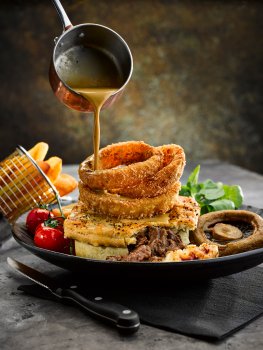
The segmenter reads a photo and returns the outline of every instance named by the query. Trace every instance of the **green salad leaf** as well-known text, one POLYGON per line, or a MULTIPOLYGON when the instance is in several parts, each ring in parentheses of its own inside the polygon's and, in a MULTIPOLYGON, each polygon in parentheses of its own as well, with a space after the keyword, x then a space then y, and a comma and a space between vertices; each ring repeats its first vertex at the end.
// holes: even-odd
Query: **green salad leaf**
POLYGON ((212 211, 227 210, 232 209, 237 209, 242 205, 244 196, 241 187, 237 185, 227 185, 220 182, 215 182, 209 179, 208 179, 203 182, 198 182, 200 170, 200 164, 192 171, 187 181, 186 185, 182 185, 180 192, 180 195, 185 196, 190 196, 194 198, 199 204, 201 208, 201 215, 212 211))

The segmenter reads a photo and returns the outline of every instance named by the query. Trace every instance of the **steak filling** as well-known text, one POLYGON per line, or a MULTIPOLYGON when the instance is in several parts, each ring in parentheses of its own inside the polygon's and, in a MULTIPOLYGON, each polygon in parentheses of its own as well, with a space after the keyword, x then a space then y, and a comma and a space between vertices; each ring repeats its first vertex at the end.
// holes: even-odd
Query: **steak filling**
POLYGON ((144 232, 140 232, 137 237, 137 241, 135 245, 131 245, 127 248, 129 249, 129 254, 125 256, 111 256, 107 257, 107 260, 116 261, 132 261, 136 262, 147 261, 161 261, 165 256, 168 251, 173 251, 178 249, 182 249, 185 247, 179 235, 175 233, 170 229, 165 228, 161 227, 148 227, 144 232))

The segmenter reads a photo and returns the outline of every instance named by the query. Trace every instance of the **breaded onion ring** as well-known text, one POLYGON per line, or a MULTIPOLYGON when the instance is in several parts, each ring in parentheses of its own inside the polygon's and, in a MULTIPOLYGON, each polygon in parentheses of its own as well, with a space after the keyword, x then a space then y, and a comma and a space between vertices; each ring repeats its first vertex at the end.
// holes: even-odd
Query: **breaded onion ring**
POLYGON ((176 182, 181 178, 185 164, 185 156, 183 148, 177 145, 172 144, 161 146, 155 149, 162 152, 163 158, 163 163, 159 171, 156 172, 153 176, 149 176, 145 178, 141 181, 135 186, 123 186, 120 182, 118 187, 113 189, 109 189, 106 185, 105 189, 112 193, 115 193, 132 198, 137 198, 154 197, 164 193, 176 182))
POLYGON ((135 199, 124 197, 118 195, 105 192, 96 192, 91 190, 80 181, 79 186, 80 195, 79 199, 90 212, 112 217, 132 219, 146 218, 165 213, 171 209, 176 202, 180 188, 180 183, 176 182, 167 192, 159 196, 152 198, 143 198, 135 199))
POLYGON ((252 212, 244 210, 221 210, 223 211, 212 212, 202 215, 199 219, 198 224, 196 229, 193 233, 193 237, 196 243, 202 244, 203 243, 213 244, 217 244, 219 249, 219 255, 222 256, 229 255, 255 249, 258 248, 263 247, 263 218, 256 214, 252 212), (225 244, 222 242, 218 243, 218 242, 209 240, 206 234, 207 231, 211 231, 216 223, 220 223, 220 222, 232 224, 235 222, 240 222, 249 223, 253 227, 253 231, 251 235, 245 238, 238 239, 234 241, 228 242, 226 240, 225 244))
POLYGON ((117 187, 121 184, 122 188, 129 186, 135 186, 146 178, 155 174, 162 165, 163 157, 161 151, 141 141, 132 141, 128 142, 122 142, 105 147, 99 151, 99 165, 100 169, 93 171, 93 163, 94 157, 93 155, 89 157, 80 165, 79 172, 79 176, 84 185, 88 186, 91 190, 107 190, 109 191, 117 187), (120 166, 125 165, 124 168, 120 166))

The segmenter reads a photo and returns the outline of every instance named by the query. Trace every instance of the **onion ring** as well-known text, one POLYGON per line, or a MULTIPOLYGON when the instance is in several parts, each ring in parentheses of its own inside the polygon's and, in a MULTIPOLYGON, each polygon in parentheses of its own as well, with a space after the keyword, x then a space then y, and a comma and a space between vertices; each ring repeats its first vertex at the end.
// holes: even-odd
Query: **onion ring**
POLYGON ((144 179, 134 186, 122 186, 118 188, 113 189, 109 189, 107 185, 105 189, 112 193, 115 193, 132 198, 137 198, 154 197, 162 194, 166 192, 173 184, 179 180, 183 172, 185 164, 185 156, 183 148, 177 145, 172 144, 161 146, 156 148, 156 150, 161 151, 163 155, 163 163, 161 169, 152 176, 144 179))
POLYGON ((163 159, 162 152, 151 146, 141 141, 131 141, 129 142, 123 142, 111 145, 104 148, 99 151, 99 163, 100 169, 93 171, 93 163, 94 157, 93 155, 89 157, 80 165, 79 172, 79 176, 84 185, 88 186, 91 190, 112 190, 122 184, 122 187, 135 186, 147 177, 154 175, 162 165, 163 159), (123 165, 127 165, 124 167, 119 167, 123 165))
POLYGON ((229 255, 255 249, 258 248, 263 247, 263 218, 256 214, 252 212, 244 210, 224 210, 222 211, 212 212, 202 215, 199 219, 198 224, 196 229, 193 233, 193 237, 196 242, 200 244, 204 243, 213 244, 217 244, 219 249, 219 255, 222 256, 229 255), (227 223, 232 223, 237 221, 251 224, 253 228, 253 232, 250 236, 234 241, 224 243, 226 244, 221 244, 215 241, 212 241, 208 239, 205 232, 211 230, 213 225, 220 222, 227 223))
POLYGON ((180 187, 180 182, 176 182, 167 192, 159 196, 151 198, 142 198, 136 199, 124 197, 106 192, 101 191, 99 192, 92 191, 88 186, 86 186, 80 181, 79 185, 80 195, 79 199, 81 200, 88 211, 99 214, 112 217, 132 219, 146 218, 165 213, 173 207, 177 200, 180 187))

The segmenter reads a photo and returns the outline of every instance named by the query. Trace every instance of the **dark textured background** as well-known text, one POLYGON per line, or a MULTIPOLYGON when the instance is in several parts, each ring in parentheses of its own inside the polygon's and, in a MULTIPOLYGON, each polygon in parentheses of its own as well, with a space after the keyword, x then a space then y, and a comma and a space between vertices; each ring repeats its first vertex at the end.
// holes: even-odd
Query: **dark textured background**
MULTIPOLYGON (((152 144, 179 143, 185 148, 188 162, 204 158, 218 158, 263 173, 263 105, 262 96, 263 74, 263 1, 230 1, 114 0, 85 0, 65 1, 62 1, 73 23, 96 22, 113 28, 125 38, 132 50, 135 64, 133 76, 122 98, 109 110, 105 110, 102 115, 102 146, 114 142, 133 139, 139 139, 152 144)), ((41 139, 48 142, 51 148, 50 155, 58 154, 68 163, 76 163, 92 152, 92 116, 72 111, 60 104, 52 94, 47 75, 54 37, 59 35, 62 29, 59 19, 50 1, 14 1, 1 0, 0 23, 0 75, 1 79, 0 100, 0 153, 2 158, 13 150, 18 143, 28 148, 41 139)))

